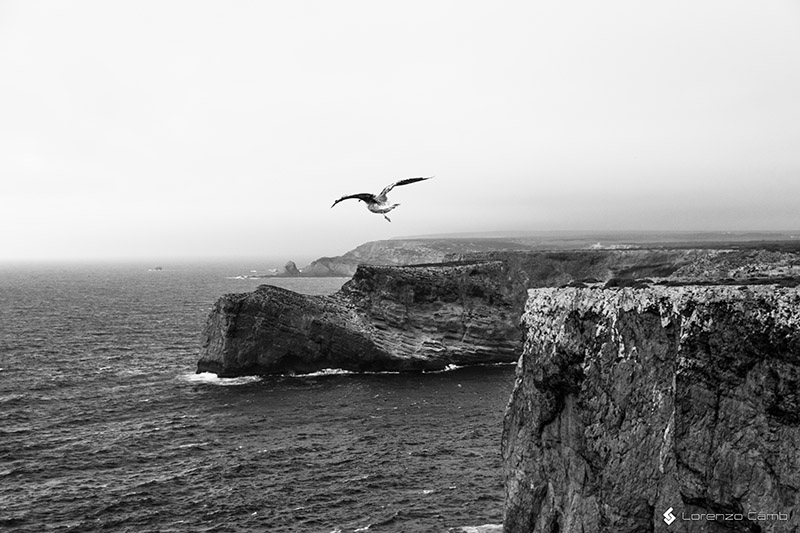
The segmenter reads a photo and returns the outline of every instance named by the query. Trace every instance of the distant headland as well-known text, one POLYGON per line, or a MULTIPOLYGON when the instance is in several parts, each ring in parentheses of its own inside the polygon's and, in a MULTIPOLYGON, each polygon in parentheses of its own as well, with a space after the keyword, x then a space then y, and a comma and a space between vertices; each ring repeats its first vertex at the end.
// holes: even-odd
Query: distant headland
POLYGON ((678 231, 668 232, 644 231, 597 231, 593 232, 565 231, 459 233, 399 237, 385 240, 367 242, 339 256, 321 257, 300 269, 292 260, 287 261, 282 270, 274 269, 265 274, 247 276, 251 278, 293 277, 352 277, 359 265, 402 265, 440 263, 475 253, 568 250, 610 250, 663 248, 670 249, 702 248, 707 249, 768 249, 776 251, 800 250, 800 230, 793 232, 743 232, 678 231))

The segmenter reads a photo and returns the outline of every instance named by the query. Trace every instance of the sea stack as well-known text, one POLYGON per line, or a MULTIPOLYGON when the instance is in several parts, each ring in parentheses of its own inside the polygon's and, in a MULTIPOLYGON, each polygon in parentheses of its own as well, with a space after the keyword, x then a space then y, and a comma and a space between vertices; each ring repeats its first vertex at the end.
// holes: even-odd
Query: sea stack
POLYGON ((285 276, 295 277, 301 275, 300 271, 294 262, 290 260, 285 264, 283 274, 285 276))
POLYGON ((217 301, 204 329, 198 370, 216 373, 221 377, 270 374, 307 373, 330 368, 354 371, 407 371, 440 370, 452 365, 512 363, 518 359, 522 344, 519 316, 524 304, 524 289, 515 283, 502 261, 407 267, 360 266, 354 277, 336 294, 329 296, 308 296, 265 284, 252 293, 226 295, 217 301))

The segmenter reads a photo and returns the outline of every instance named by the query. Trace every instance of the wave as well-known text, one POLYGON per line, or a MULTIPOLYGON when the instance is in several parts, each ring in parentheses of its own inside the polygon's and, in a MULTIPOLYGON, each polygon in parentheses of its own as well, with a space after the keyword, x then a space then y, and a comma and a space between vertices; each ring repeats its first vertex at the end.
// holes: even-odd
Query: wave
POLYGON ((26 400, 26 395, 22 393, 11 393, 9 394, 0 395, 0 404, 13 403, 17 403, 17 402, 26 400))
POLYGON ((480 367, 495 367, 512 366, 516 366, 517 362, 500 362, 496 363, 492 363, 474 364, 464 365, 448 364, 445 368, 438 370, 423 370, 422 373, 441 373, 448 372, 456 370, 473 368, 480 367))
POLYGON ((453 529, 448 530, 453 533, 503 533, 502 524, 486 524, 479 526, 463 526, 459 528, 453 529))
POLYGON ((394 375, 401 373, 397 371, 366 371, 362 372, 358 371, 353 371, 337 368, 326 368, 313 373, 297 374, 286 374, 282 377, 303 378, 339 375, 394 375))
POLYGON ((231 386, 242 385, 260 381, 263 379, 259 376, 245 376, 233 378, 219 378, 216 374, 208 372, 204 372, 202 373, 189 373, 181 375, 180 379, 187 382, 207 384, 219 386, 231 386))
MULTIPOLYGON (((299 374, 286 374, 281 376, 286 377, 300 378, 339 375, 395 375, 403 373, 398 371, 352 371, 339 368, 326 368, 313 373, 299 374)), ((435 370, 424 370, 420 373, 427 374, 432 374, 449 372, 462 369, 468 369, 478 367, 493 367, 516 366, 517 362, 501 362, 499 363, 492 363, 464 365, 448 364, 443 369, 435 370)))
POLYGON ((462 368, 465 366, 453 364, 448 364, 445 368, 438 370, 429 370, 427 371, 423 370, 423 373, 440 373, 447 372, 455 370, 462 368))
MULTIPOLYGON (((201 373, 188 373, 181 376, 181 380, 196 383, 204 383, 222 386, 241 385, 260 381, 264 378, 261 376, 245 376, 233 378, 219 378, 216 374, 208 372, 201 373)), ((353 371, 340 368, 325 368, 318 371, 309 373, 297 374, 292 373, 286 374, 281 374, 280 377, 297 379, 312 378, 343 375, 398 375, 403 373, 398 371, 353 371)), ((432 374, 449 372, 462 369, 467 369, 477 367, 490 367, 511 366, 516 365, 516 361, 511 363, 494 363, 474 365, 461 365, 449 364, 445 368, 438 370, 421 371, 425 374, 432 374)))

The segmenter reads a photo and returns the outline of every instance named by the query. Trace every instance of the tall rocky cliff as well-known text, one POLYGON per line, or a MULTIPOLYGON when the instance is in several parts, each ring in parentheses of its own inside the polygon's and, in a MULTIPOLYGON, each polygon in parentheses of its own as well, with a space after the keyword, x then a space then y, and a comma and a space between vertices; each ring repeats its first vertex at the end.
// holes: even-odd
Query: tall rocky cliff
POLYGON ((505 533, 560 532, 716 531, 800 531, 800 289, 773 285, 651 286, 637 288, 547 288, 530 290, 522 322, 527 335, 504 425, 502 444, 505 468, 506 504, 505 533))

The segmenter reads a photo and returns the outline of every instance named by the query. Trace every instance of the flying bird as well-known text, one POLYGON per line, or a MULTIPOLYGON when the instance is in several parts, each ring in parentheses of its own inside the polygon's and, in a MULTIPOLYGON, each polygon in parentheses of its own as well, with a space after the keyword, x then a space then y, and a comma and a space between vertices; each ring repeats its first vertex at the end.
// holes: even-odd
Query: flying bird
POLYGON ((432 178, 433 176, 429 177, 420 177, 403 179, 386 186, 380 193, 376 195, 369 193, 362 193, 344 196, 335 201, 331 207, 332 208, 341 201, 348 199, 357 199, 366 203, 369 211, 378 214, 382 214, 387 221, 392 222, 386 214, 401 204, 389 204, 387 195, 394 187, 414 183, 432 178))

